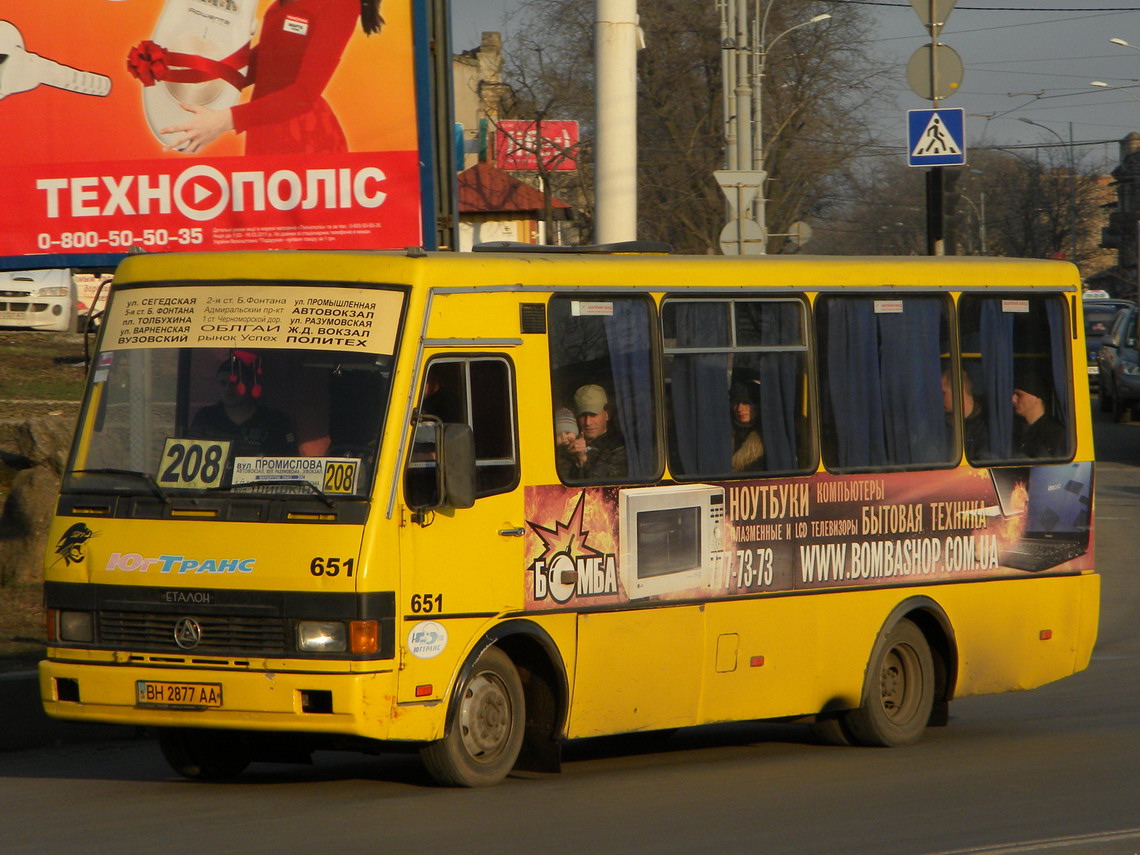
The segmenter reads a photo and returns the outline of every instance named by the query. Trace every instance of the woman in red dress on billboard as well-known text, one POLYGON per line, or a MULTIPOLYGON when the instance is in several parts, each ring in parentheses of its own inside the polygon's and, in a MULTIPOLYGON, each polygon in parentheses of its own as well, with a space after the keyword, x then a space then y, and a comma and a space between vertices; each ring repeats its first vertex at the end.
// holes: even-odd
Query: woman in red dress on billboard
POLYGON ((338 65, 358 19, 366 35, 379 32, 383 22, 379 9, 381 0, 275 0, 263 18, 259 42, 251 52, 247 80, 254 85, 249 101, 220 111, 196 105, 182 105, 193 117, 183 124, 164 128, 159 132, 183 135, 165 147, 187 153, 197 153, 224 133, 232 130, 246 135, 245 154, 252 155, 337 153, 348 151, 344 131, 322 94, 338 65))

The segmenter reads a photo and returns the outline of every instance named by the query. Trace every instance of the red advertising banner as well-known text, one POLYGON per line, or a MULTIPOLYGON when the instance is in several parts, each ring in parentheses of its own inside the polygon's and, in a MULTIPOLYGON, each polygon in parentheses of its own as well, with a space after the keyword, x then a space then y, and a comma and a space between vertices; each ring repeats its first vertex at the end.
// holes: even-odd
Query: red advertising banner
POLYGON ((636 488, 578 488, 543 486, 526 488, 526 601, 528 609, 604 606, 630 602, 707 600, 768 593, 874 586, 901 586, 1089 570, 1093 567, 1091 528, 1092 463, 1046 466, 798 478, 636 488))
POLYGON ((546 120, 539 124, 531 120, 501 120, 496 125, 496 164, 501 170, 538 171, 540 161, 546 170, 557 171, 573 171, 577 169, 576 163, 579 129, 577 122, 568 120, 546 120))
POLYGON ((393 0, 372 3, 353 0, 144 0, 87 2, 79 10, 73 0, 0 0, 0 114, 3 155, 0 165, 0 254, 124 252, 134 245, 153 251, 286 248, 395 248, 422 243, 411 1, 393 0))

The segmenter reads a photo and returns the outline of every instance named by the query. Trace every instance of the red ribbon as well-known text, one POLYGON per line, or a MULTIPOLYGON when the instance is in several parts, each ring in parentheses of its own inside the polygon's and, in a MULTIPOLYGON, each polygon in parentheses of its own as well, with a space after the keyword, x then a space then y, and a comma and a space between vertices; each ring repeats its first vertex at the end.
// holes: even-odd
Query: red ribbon
POLYGON ((127 60, 128 71, 145 86, 151 86, 160 81, 184 83, 199 83, 220 78, 240 91, 249 82, 239 69, 248 65, 250 50, 248 43, 223 60, 215 60, 195 55, 170 51, 150 40, 144 40, 130 50, 127 60))

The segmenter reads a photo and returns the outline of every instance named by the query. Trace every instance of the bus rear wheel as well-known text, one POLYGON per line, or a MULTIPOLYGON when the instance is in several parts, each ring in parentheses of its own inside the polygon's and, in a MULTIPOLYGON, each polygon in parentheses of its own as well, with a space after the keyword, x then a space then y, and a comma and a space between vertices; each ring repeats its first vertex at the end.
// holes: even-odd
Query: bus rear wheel
POLYGON ((228 780, 238 777, 252 761, 251 752, 247 740, 240 734, 230 732, 182 728, 163 728, 158 731, 158 743, 164 757, 173 770, 184 777, 197 780, 228 780))
POLYGON ((919 628, 910 620, 902 620, 890 630, 867 671, 868 681, 861 706, 847 713, 843 720, 844 730, 856 745, 891 747, 913 744, 921 737, 929 721, 933 705, 935 675, 933 658, 928 642, 919 628))
POLYGON ((499 782, 511 771, 519 755, 524 737, 525 705, 522 684, 517 669, 507 655, 500 648, 490 647, 479 656, 455 700, 457 706, 450 729, 444 739, 431 743, 421 750, 421 757, 429 774, 441 785, 467 787, 488 786, 499 782))

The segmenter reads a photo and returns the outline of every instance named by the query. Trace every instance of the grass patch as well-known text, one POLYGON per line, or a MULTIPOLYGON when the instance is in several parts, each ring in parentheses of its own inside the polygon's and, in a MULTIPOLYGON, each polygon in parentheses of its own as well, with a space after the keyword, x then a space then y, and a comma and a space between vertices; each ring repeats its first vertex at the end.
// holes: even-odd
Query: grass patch
POLYGON ((83 364, 83 341, 81 336, 58 333, 6 332, 0 335, 0 397, 10 400, 45 400, 78 401, 82 399, 85 377, 85 368, 83 364))

